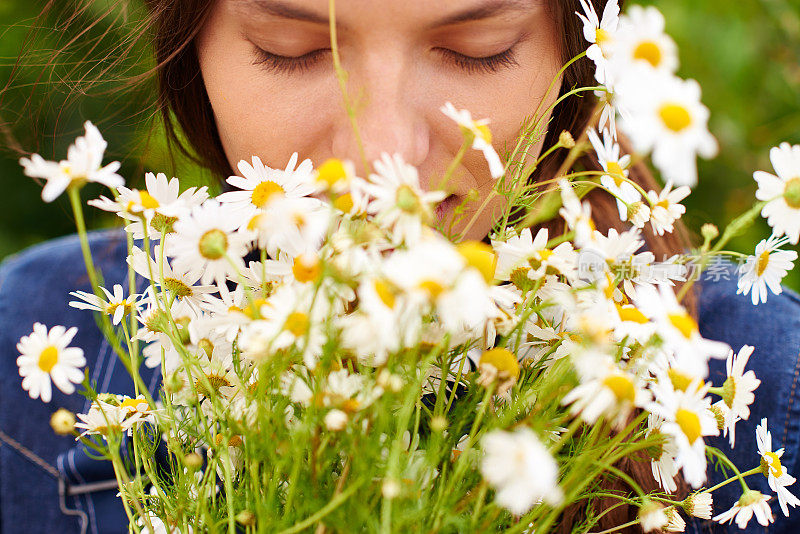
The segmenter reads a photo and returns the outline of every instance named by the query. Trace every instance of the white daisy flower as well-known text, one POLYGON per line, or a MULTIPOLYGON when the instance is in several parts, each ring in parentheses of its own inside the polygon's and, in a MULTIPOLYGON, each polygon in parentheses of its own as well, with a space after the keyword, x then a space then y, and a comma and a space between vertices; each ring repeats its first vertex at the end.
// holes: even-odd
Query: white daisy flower
MULTIPOLYGON (((627 154, 620 157, 621 148, 614 139, 612 133, 607 129, 603 130, 603 141, 592 127, 587 131, 588 137, 597 155, 600 164, 605 172, 600 179, 602 186, 616 196, 620 219, 625 222, 629 217, 629 206, 639 201, 642 197, 638 190, 627 180, 629 173, 628 169, 631 164, 631 156, 627 154)), ((637 222, 641 222, 642 217, 646 221, 649 217, 649 208, 642 206, 643 210, 637 214, 637 222)), ((639 227, 643 226, 637 223, 639 227)))
POLYGON ((375 215, 375 221, 382 226, 391 229, 396 242, 416 243, 422 235, 422 224, 433 219, 433 205, 444 199, 447 194, 443 191, 424 191, 420 186, 418 173, 416 168, 406 163, 398 153, 392 156, 383 152, 381 159, 374 162, 375 173, 370 175, 368 184, 364 184, 364 190, 371 198, 368 207, 368 212, 375 215))
POLYGON ((481 445, 485 455, 481 463, 481 474, 496 490, 496 500, 499 505, 509 510, 513 514, 521 516, 543 500, 554 505, 560 503, 564 495, 558 484, 559 467, 556 462, 534 432, 523 426, 512 432, 494 430, 484 435, 481 445))
POLYGON ((682 216, 686 209, 680 202, 684 199, 691 193, 691 189, 687 186, 681 186, 673 190, 673 183, 669 180, 659 194, 652 190, 647 192, 648 199, 651 204, 651 213, 650 222, 654 233, 660 236, 666 232, 671 233, 674 228, 674 222, 682 216))
POLYGON ((729 437, 730 445, 733 449, 735 442, 735 425, 738 420, 748 420, 750 413, 749 406, 756 400, 753 392, 761 383, 752 370, 744 371, 746 365, 754 349, 754 346, 743 345, 737 354, 730 350, 726 361, 727 377, 722 387, 723 402, 717 404, 723 412, 725 424, 724 435, 729 437))
POLYGON ((137 311, 139 294, 129 295, 127 298, 123 296, 123 287, 119 284, 113 285, 113 294, 104 287, 100 286, 100 288, 105 294, 108 300, 105 300, 92 293, 81 291, 70 292, 69 294, 82 300, 74 301, 69 302, 69 306, 79 309, 97 311, 104 314, 111 315, 113 324, 118 325, 124 316, 137 311))
POLYGON ((459 125, 464 133, 470 135, 472 139, 472 143, 471 147, 482 152, 488 164, 491 176, 494 178, 498 178, 504 174, 504 167, 497 153, 492 146, 492 138, 491 133, 487 125, 489 119, 475 120, 472 119, 471 114, 468 110, 457 110, 451 102, 446 102, 439 110, 453 120, 459 125))
MULTIPOLYGON (((592 377, 566 394, 562 400, 562 404, 571 405, 570 412, 574 415, 580 414, 581 418, 589 424, 594 424, 600 416, 604 416, 616 429, 620 430, 626 424, 634 408, 644 406, 650 399, 644 380, 621 369, 608 354, 589 352, 589 362, 577 365, 591 370, 592 377)), ((580 360, 581 355, 575 357, 580 360)))
POLYGON ((705 158, 714 157, 718 149, 716 140, 707 129, 709 111, 700 101, 700 85, 695 80, 683 80, 663 73, 643 71, 621 81, 616 92, 622 106, 629 112, 630 117, 623 121, 623 128, 634 144, 636 151, 644 153, 652 151, 652 160, 666 181, 670 181, 678 185, 694 186, 697 182, 696 158, 698 154, 705 158))
POLYGON ((226 181, 239 190, 226 192, 216 197, 219 201, 243 212, 243 217, 248 219, 259 210, 265 210, 270 201, 284 197, 295 198, 309 196, 317 192, 319 188, 314 184, 314 171, 312 163, 309 159, 305 159, 295 168, 298 158, 298 153, 294 152, 284 170, 274 169, 265 165, 259 157, 253 155, 251 164, 243 160, 239 162, 237 166, 241 176, 231 176, 226 181))
POLYGON ((282 196, 270 201, 269 208, 256 214, 246 226, 255 232, 257 245, 266 251, 273 258, 280 258, 283 253, 292 258, 311 251, 317 251, 322 244, 331 222, 331 212, 321 200, 308 197, 292 197, 282 196))
POLYGON ((238 216, 228 208, 212 198, 199 206, 195 206, 190 212, 175 223, 176 239, 168 241, 166 253, 174 258, 173 265, 176 269, 186 272, 201 272, 201 283, 207 284, 214 280, 222 291, 228 276, 236 277, 236 273, 244 268, 242 257, 246 254, 249 237, 235 230, 241 226, 238 216))
POLYGON ((497 262, 495 278, 504 281, 514 281, 520 284, 519 275, 532 281, 542 277, 555 271, 569 276, 573 274, 576 255, 570 242, 561 243, 553 249, 547 248, 549 233, 546 228, 540 229, 534 239, 530 228, 523 229, 518 236, 512 227, 511 232, 505 241, 491 241, 497 256, 497 262))
POLYGON ((656 399, 646 407, 648 411, 663 418, 664 422, 661 426, 661 432, 673 437, 678 450, 675 460, 682 470, 684 478, 692 487, 697 488, 705 482, 707 465, 706 461, 704 436, 717 436, 719 432, 715 418, 710 410, 711 402, 705 395, 709 386, 696 381, 683 391, 674 389, 670 380, 665 374, 660 374, 657 382, 651 385, 656 399))
POLYGON ((118 196, 114 201, 102 195, 99 199, 90 200, 88 204, 103 210, 115 213, 122 218, 133 222, 125 228, 136 239, 144 239, 144 228, 140 217, 144 215, 149 224, 147 236, 151 239, 160 239, 162 232, 169 234, 173 231, 173 226, 180 214, 203 202, 209 198, 206 186, 190 187, 181 194, 179 180, 174 177, 168 180, 164 173, 154 174, 149 172, 145 174, 146 190, 129 189, 123 186, 117 188, 118 196))
POLYGON ((656 502, 649 499, 645 499, 639 510, 638 517, 640 526, 644 532, 649 532, 663 528, 669 521, 665 508, 656 502))
POLYGON ((81 421, 75 424, 75 428, 84 430, 79 437, 90 435, 99 435, 107 440, 109 435, 124 432, 129 432, 134 424, 141 418, 141 413, 133 413, 129 415, 128 409, 108 403, 98 399, 91 404, 90 409, 86 414, 76 414, 81 421))
POLYGON ((770 507, 768 503, 769 497, 758 491, 752 490, 746 490, 732 508, 714 517, 713 520, 723 524, 727 522, 731 522, 735 519, 737 524, 740 529, 744 529, 755 514, 758 523, 765 527, 774 521, 770 507))
POLYGON ((770 151, 770 158, 777 176, 763 171, 756 171, 753 175, 759 187, 756 193, 756 199, 769 202, 762 209, 761 214, 767 221, 777 235, 786 234, 793 245, 797 244, 800 239, 800 145, 792 145, 784 141, 779 147, 773 147, 770 151))
POLYGON ((69 329, 59 325, 52 327, 49 331, 45 325, 37 322, 33 326, 32 333, 20 339, 16 346, 21 355, 16 360, 22 380, 22 387, 32 399, 41 398, 43 402, 49 402, 52 397, 51 380, 64 394, 72 394, 75 390, 74 384, 82 383, 84 376, 80 368, 86 364, 82 349, 68 346, 77 332, 76 326, 69 329))
MULTIPOLYGON (((157 286, 161 286, 161 275, 163 271, 163 285, 176 299, 183 300, 199 311, 203 304, 203 296, 217 291, 217 287, 212 285, 196 285, 203 273, 191 267, 187 271, 186 266, 182 269, 173 266, 169 260, 165 257, 163 263, 156 259, 149 256, 135 245, 126 261, 135 272, 149 281, 152 273, 153 281, 157 286)), ((154 247, 155 257, 160 259, 162 244, 158 244, 154 247)))
POLYGON ((761 457, 761 466, 763 474, 767 477, 770 488, 777 493, 780 506, 785 516, 789 517, 788 505, 795 507, 800 505, 800 500, 785 487, 791 485, 796 481, 782 464, 780 460, 784 452, 783 448, 773 452, 771 434, 767 428, 767 419, 763 418, 756 430, 756 437, 758 452, 761 457))
POLYGON ((704 519, 711 519, 713 511, 713 498, 711 492, 698 492, 690 495, 683 501, 683 507, 687 514, 693 517, 704 519))
POLYGON ((674 355, 670 366, 673 370, 701 380, 708 375, 708 362, 710 358, 721 359, 727 357, 730 347, 725 343, 704 338, 700 333, 696 320, 679 304, 671 287, 665 284, 658 284, 657 289, 652 286, 644 285, 637 288, 636 295, 632 297, 637 308, 658 324, 657 332, 664 341, 665 348, 674 355))
POLYGON ((643 67, 663 71, 672 75, 677 69, 678 65, 677 47, 674 42, 665 32, 665 18, 658 9, 652 6, 644 7, 637 5, 632 5, 620 18, 618 30, 614 35, 611 58, 611 69, 617 79, 630 75, 635 75, 635 71, 643 67))
POLYGON ((595 79, 610 88, 614 86, 608 68, 609 45, 613 42, 618 26, 620 9, 617 0, 610 0, 606 3, 601 20, 590 0, 581 0, 581 4, 584 14, 575 12, 583 22, 583 30, 584 38, 591 44, 587 51, 587 55, 596 65, 595 79))
POLYGON ((30 159, 24 157, 19 160, 26 175, 35 178, 41 178, 47 181, 42 192, 42 199, 46 202, 52 202, 72 184, 79 184, 85 181, 100 183, 112 189, 124 185, 124 179, 115 172, 120 168, 120 162, 113 162, 101 168, 103 156, 107 143, 103 138, 99 131, 90 121, 86 121, 84 125, 85 135, 77 138, 74 143, 68 148, 67 159, 57 162, 44 160, 39 154, 33 154, 30 159))
POLYGON ((779 247, 790 241, 788 236, 780 237, 776 234, 772 234, 769 238, 758 243, 756 247, 754 256, 749 256, 744 264, 739 267, 739 275, 737 294, 751 294, 752 305, 757 305, 761 302, 766 302, 769 288, 776 295, 782 293, 781 281, 793 267, 793 263, 797 258, 797 252, 792 250, 779 250, 779 247))

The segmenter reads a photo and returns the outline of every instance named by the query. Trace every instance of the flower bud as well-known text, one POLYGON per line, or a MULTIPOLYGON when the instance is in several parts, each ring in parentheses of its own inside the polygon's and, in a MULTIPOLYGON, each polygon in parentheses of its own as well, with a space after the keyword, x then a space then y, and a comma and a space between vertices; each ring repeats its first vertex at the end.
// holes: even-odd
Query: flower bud
POLYGON ((196 469, 200 468, 203 464, 203 458, 198 454, 194 452, 187 454, 184 458, 184 463, 188 468, 192 469, 196 469))
POLYGON ((576 145, 575 141, 573 137, 569 131, 564 130, 560 133, 559 138, 559 144, 565 148, 571 149, 576 145))
POLYGON ((75 415, 71 411, 61 408, 52 414, 50 421, 50 426, 57 435, 70 435, 74 430, 74 425, 76 421, 75 415))
POLYGON ((701 226, 701 234, 704 239, 708 241, 715 239, 719 235, 719 231, 716 225, 709 223, 707 223, 701 226))
POLYGON ((331 409, 326 415, 324 419, 325 424, 328 430, 335 431, 342 431, 346 426, 348 421, 348 417, 346 413, 337 409, 331 409))

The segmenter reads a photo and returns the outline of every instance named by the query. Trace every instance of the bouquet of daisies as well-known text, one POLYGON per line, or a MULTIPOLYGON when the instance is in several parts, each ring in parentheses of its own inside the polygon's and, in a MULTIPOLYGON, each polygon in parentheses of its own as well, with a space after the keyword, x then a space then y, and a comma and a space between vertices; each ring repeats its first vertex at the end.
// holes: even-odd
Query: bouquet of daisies
MULTIPOLYGON (((599 103, 591 125, 585 132, 563 133, 553 150, 568 151, 565 168, 543 185, 527 183, 534 166, 519 165, 546 125, 532 119, 505 164, 491 146, 488 124, 447 103, 441 108, 465 137, 450 173, 467 150, 481 150, 497 183, 492 195, 506 197, 506 210, 487 242, 451 240, 446 228, 434 228, 434 209, 445 193, 421 189, 417 170, 395 155, 386 154, 362 177, 351 162, 333 159, 315 165, 294 155, 283 170, 270 168, 257 157, 239 163, 229 191, 210 199, 206 188, 181 189, 178 179, 147 173, 145 190, 126 188, 117 162, 102 166, 106 142, 90 121, 62 162, 22 158, 25 174, 47 180, 41 197, 47 202, 68 191, 94 292, 74 292, 72 306, 97 312, 101 329, 131 374, 137 397, 98 392, 84 373, 82 349, 69 346, 76 329, 38 324, 18 344, 23 389, 49 403, 52 385, 69 394, 80 384, 92 407, 74 421, 61 412, 58 423, 114 466, 122 500, 134 532, 473 531, 546 532, 556 527, 568 506, 583 509, 581 531, 593 530, 611 503, 639 507, 637 522, 645 530, 683 531, 686 516, 712 518, 712 492, 726 483, 742 484, 742 497, 713 518, 744 527, 753 516, 764 526, 773 520, 766 495, 747 487, 748 476, 767 476, 784 513, 799 503, 764 420, 757 431, 761 464, 738 467, 703 440, 724 433, 734 445, 737 420, 748 419, 759 381, 746 365, 753 346, 735 347, 703 338, 681 300, 690 286, 687 255, 659 261, 643 247, 642 229, 649 225, 658 236, 671 231, 696 180, 695 158, 716 152, 697 83, 676 78, 677 53, 657 9, 633 7, 623 16, 612 0, 600 18, 588 2, 581 16, 599 86, 572 91, 596 91, 599 103), (114 194, 87 202, 124 219, 129 245, 130 285, 102 288, 88 246, 79 189, 89 180, 107 185, 114 194), (629 230, 601 233, 593 227, 591 206, 580 198, 595 187, 614 196, 629 230), (531 218, 512 215, 545 199, 566 223, 562 236, 532 230, 531 218), (649 155, 667 182, 662 192, 645 191, 627 176, 633 159, 649 155), (650 463, 655 490, 649 490, 615 465, 625 457, 650 463), (715 488, 704 487, 711 457, 734 475, 715 488), (595 152, 603 172, 573 171, 568 165, 588 150, 595 152), (727 359, 728 377, 718 385, 707 381, 710 358, 727 359), (160 390, 149 392, 138 373, 142 365, 161 370, 160 390), (637 153, 623 155, 616 138, 616 117, 637 153), (608 490, 608 480, 623 480, 627 491, 608 490), (678 473, 693 492, 679 495, 678 473)), ((692 266, 702 270, 740 229, 763 215, 775 231, 742 266, 739 290, 759 303, 776 291, 797 254, 778 247, 800 235, 800 171, 800 147, 783 144, 771 153, 777 175, 756 171, 758 202, 723 231, 707 224, 692 266)))

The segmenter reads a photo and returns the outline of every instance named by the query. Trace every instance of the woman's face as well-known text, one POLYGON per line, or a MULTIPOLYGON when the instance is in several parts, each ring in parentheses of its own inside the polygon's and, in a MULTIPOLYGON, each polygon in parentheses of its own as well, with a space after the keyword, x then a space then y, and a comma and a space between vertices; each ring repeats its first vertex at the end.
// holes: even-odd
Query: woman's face
MULTIPOLYGON (((479 240, 487 234, 505 199, 497 195, 483 210, 478 210, 495 183, 481 152, 469 150, 447 184, 438 183, 463 142, 461 130, 439 110, 446 101, 471 112, 474 119, 489 118, 495 148, 502 155, 513 148, 523 120, 535 112, 560 66, 559 36, 549 0, 337 0, 336 7, 337 38, 343 68, 348 72, 347 93, 353 104, 367 160, 377 160, 382 152, 397 153, 419 169, 423 189, 442 189, 453 195, 441 203, 435 213, 440 222, 450 221, 454 208, 466 201, 464 215, 452 228, 460 232, 478 214, 465 237, 479 240)), ((218 0, 197 41, 200 66, 226 155, 232 166, 257 154, 269 166, 282 168, 294 151, 318 165, 330 157, 352 160, 363 177, 358 144, 345 111, 332 60, 328 18, 328 0, 218 0)), ((529 158, 538 156, 542 144, 531 149, 529 158)), ((558 96, 551 90, 547 104, 558 96)))

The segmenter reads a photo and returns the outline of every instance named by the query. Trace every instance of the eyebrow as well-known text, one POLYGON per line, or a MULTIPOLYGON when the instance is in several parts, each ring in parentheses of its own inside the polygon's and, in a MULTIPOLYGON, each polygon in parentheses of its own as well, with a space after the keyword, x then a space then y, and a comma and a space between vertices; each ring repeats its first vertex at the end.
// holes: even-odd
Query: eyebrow
MULTIPOLYGON (((493 0, 452 14, 431 24, 426 28, 430 29, 489 18, 515 11, 520 11, 540 2, 529 0, 493 0)), ((319 24, 329 24, 328 16, 278 0, 244 0, 248 7, 277 17, 319 24)), ((346 24, 338 23, 340 27, 346 28, 346 24)))

